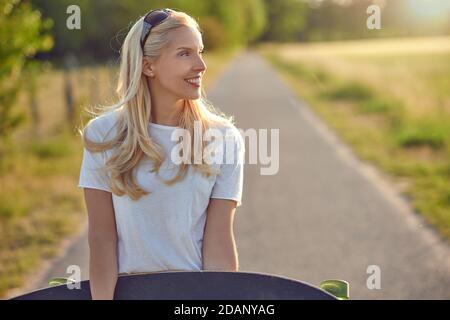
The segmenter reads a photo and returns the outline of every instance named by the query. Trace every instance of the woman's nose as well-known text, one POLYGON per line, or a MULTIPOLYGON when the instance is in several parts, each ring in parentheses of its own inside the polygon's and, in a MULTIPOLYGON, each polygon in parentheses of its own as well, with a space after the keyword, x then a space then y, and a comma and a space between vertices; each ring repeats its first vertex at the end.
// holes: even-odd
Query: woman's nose
POLYGON ((207 69, 206 63, 204 61, 202 57, 199 57, 196 67, 196 70, 203 71, 207 69))

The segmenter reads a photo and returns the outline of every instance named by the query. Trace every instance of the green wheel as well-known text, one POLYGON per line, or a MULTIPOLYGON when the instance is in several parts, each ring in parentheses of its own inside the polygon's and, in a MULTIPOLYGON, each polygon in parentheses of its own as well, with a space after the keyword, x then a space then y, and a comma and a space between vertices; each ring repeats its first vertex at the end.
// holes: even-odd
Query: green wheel
POLYGON ((334 279, 329 279, 321 282, 320 287, 323 290, 333 295, 340 300, 348 300, 349 298, 349 284, 348 282, 344 280, 334 279))

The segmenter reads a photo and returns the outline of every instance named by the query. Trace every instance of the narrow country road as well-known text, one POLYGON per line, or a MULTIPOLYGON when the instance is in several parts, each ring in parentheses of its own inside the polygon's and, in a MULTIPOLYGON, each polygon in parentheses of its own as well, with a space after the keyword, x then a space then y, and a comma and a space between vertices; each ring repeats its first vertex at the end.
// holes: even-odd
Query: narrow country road
MULTIPOLYGON (((334 278, 345 279, 350 283, 350 294, 352 299, 450 299, 450 250, 421 219, 407 207, 403 200, 369 167, 355 158, 347 148, 282 81, 273 68, 259 55, 252 51, 247 51, 237 57, 216 82, 214 87, 208 94, 208 99, 228 114, 234 114, 238 129, 279 129, 280 145, 279 171, 276 175, 266 176, 260 174, 261 165, 248 164, 248 142, 245 169, 243 205, 237 210, 235 222, 235 234, 239 254, 240 270, 275 274, 308 282, 316 286, 324 279, 334 278), (367 287, 368 270, 379 269, 381 289, 371 289, 367 287)), ((36 288, 45 287, 47 279, 54 276, 65 276, 67 266, 73 264, 81 266, 83 280, 88 278, 88 252, 87 237, 85 233, 51 269, 36 288)))

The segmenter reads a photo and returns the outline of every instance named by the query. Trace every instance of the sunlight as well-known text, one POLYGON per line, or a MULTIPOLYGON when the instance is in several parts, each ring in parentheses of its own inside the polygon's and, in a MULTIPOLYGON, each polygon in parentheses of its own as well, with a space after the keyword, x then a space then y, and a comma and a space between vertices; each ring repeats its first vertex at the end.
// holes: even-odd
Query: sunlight
POLYGON ((450 1, 446 0, 408 0, 408 6, 411 11, 416 17, 421 18, 430 18, 442 16, 450 14, 450 1))

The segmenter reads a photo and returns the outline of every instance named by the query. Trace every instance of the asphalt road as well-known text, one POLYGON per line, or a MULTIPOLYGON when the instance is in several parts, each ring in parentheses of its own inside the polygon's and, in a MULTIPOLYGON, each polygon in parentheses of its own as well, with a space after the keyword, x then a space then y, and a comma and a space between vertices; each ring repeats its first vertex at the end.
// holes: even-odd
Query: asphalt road
MULTIPOLYGON (((235 236, 239 254, 240 270, 275 274, 308 282, 318 286, 321 280, 333 278, 344 279, 350 283, 350 294, 353 299, 450 299, 450 252, 448 243, 443 242, 409 207, 386 180, 370 167, 355 158, 345 145, 319 120, 305 103, 295 97, 270 65, 260 56, 250 50, 237 57, 225 71, 208 94, 208 99, 224 111, 235 116, 237 128, 245 129, 279 129, 280 148, 279 171, 274 175, 261 175, 260 170, 265 165, 249 164, 247 143, 243 203, 236 213, 235 226, 235 236), (367 282, 369 277, 378 275, 379 281, 368 281, 376 288, 369 289, 367 282)), ((82 279, 88 279, 88 250, 87 237, 85 232, 50 269, 35 288, 45 287, 48 279, 55 276, 69 276, 65 272, 68 265, 80 265, 82 279)))

